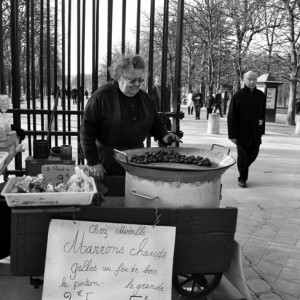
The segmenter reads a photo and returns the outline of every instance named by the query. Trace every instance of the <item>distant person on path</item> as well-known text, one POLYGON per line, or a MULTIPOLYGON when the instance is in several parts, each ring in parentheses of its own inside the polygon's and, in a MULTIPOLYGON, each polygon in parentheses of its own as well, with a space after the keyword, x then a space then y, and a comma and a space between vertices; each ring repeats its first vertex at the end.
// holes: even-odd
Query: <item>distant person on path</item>
POLYGON ((207 117, 207 121, 209 117, 209 114, 211 114, 213 110, 214 102, 215 104, 215 99, 213 95, 212 91, 209 91, 209 93, 206 101, 207 117))
POLYGON ((188 114, 189 115, 193 115, 193 110, 194 104, 192 99, 193 95, 193 91, 192 90, 188 93, 187 98, 188 114))
POLYGON ((73 104, 77 104, 78 90, 75 88, 74 87, 71 91, 71 97, 73 101, 73 104))
POLYGON ((200 110, 203 104, 203 96, 200 92, 198 88, 194 94, 193 93, 192 99, 194 104, 195 118, 196 120, 200 120, 200 110))
POLYGON ((222 96, 220 92, 220 90, 218 90, 218 92, 215 97, 215 100, 214 113, 218 112, 216 111, 219 110, 220 116, 223 117, 222 112, 222 106, 221 108, 222 102, 222 96))
POLYGON ((257 75, 254 71, 249 71, 244 74, 244 88, 234 94, 231 100, 227 117, 228 129, 228 137, 237 147, 237 165, 239 173, 238 182, 239 186, 243 188, 247 187, 248 174, 250 165, 254 162, 258 155, 265 122, 265 112, 266 98, 264 93, 256 88, 257 79, 257 75))
POLYGON ((84 95, 85 93, 86 99, 88 99, 89 93, 87 89, 86 88, 84 95))

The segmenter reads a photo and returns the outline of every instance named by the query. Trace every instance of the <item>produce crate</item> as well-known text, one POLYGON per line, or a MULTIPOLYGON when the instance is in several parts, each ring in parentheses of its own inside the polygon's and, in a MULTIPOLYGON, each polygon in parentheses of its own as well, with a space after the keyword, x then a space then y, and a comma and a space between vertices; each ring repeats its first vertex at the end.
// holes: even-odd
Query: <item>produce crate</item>
POLYGON ((16 182, 19 182, 24 178, 20 177, 13 177, 8 180, 1 194, 3 196, 4 196, 8 206, 12 207, 39 206, 55 206, 78 205, 90 205, 92 201, 94 194, 98 192, 93 178, 91 178, 93 186, 93 191, 89 192, 62 192, 28 193, 10 193, 13 186, 16 182))

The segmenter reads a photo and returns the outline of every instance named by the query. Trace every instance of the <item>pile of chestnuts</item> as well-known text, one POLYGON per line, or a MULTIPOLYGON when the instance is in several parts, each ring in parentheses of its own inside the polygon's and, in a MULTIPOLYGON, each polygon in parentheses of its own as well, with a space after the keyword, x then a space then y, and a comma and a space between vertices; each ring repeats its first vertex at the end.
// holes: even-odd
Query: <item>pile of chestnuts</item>
POLYGON ((142 164, 166 162, 172 163, 191 164, 200 166, 204 166, 208 167, 211 166, 211 161, 207 158, 203 158, 202 156, 186 155, 178 153, 173 150, 169 151, 160 150, 156 152, 146 152, 140 155, 134 155, 131 157, 130 162, 138 164, 142 164))

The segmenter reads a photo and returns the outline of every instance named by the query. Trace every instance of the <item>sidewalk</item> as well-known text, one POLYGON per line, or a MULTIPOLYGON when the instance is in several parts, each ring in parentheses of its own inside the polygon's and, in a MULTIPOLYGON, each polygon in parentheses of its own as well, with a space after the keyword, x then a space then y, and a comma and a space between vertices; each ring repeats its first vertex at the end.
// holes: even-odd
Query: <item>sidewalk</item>
MULTIPOLYGON (((266 123, 266 133, 263 137, 263 141, 258 158, 250 168, 248 184, 248 189, 238 188, 237 181, 238 174, 236 165, 227 170, 222 177, 223 185, 221 207, 228 206, 234 206, 238 208, 238 218, 237 229, 235 238, 242 247, 243 259, 243 268, 249 290, 254 300, 259 299, 270 299, 274 300, 281 299, 293 300, 300 299, 300 186, 300 137, 295 135, 295 126, 284 125, 285 115, 278 115, 275 123, 266 123)), ((181 129, 184 133, 183 146, 188 147, 196 146, 210 149, 211 145, 215 143, 231 148, 230 154, 236 159, 236 149, 227 136, 227 121, 226 117, 220 119, 220 135, 207 135, 207 124, 205 111, 201 111, 201 121, 194 120, 194 116, 185 114, 185 118, 181 124, 181 129)))
MULTIPOLYGON (((267 123, 259 156, 250 169, 248 188, 244 189, 237 186, 237 169, 236 164, 228 169, 222 177, 223 185, 221 207, 233 206, 238 208, 238 221, 235 239, 242 247, 244 273, 249 290, 254 300, 279 299, 293 300, 300 299, 300 173, 300 136, 295 136, 295 127, 284 125, 284 115, 279 115, 275 123, 267 123)), ((226 117, 220 119, 220 134, 207 134, 206 110, 201 110, 201 120, 195 120, 193 115, 187 115, 186 107, 182 107, 186 117, 181 121, 181 129, 184 133, 182 147, 197 147, 210 149, 212 144, 218 144, 230 148, 230 154, 236 159, 236 148, 228 139, 226 117)), ((41 300, 41 289, 35 290, 29 283, 29 278, 9 276, 9 258, 0 262, 0 300, 41 300)))

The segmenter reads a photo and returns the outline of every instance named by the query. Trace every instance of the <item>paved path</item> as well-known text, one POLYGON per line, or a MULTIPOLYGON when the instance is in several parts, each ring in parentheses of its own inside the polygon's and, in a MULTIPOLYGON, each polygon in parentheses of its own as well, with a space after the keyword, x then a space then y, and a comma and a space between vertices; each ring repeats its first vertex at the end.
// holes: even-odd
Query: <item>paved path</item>
MULTIPOLYGON (((221 206, 234 206, 238 208, 238 219, 236 235, 236 239, 242 247, 244 274, 253 299, 270 299, 274 300, 281 299, 293 300, 300 299, 300 136, 295 136, 295 127, 284 124, 285 115, 278 115, 275 123, 266 123, 266 131, 258 158, 250 168, 248 188, 244 189, 237 186, 237 178, 238 174, 236 165, 227 170, 222 177, 223 188, 221 206)), ((194 120, 192 115, 187 115, 181 124, 181 129, 184 133, 183 146, 199 146, 205 148, 210 148, 211 144, 215 143, 232 148, 230 154, 236 158, 236 150, 234 145, 228 140, 227 135, 226 117, 220 119, 220 135, 207 134, 207 122, 205 118, 205 112, 201 111, 201 121, 194 120)))
MULTIPOLYGON (((238 175, 236 165, 227 170, 222 177, 223 185, 221 207, 234 206, 238 208, 238 221, 236 235, 236 239, 242 247, 244 272, 249 290, 254 300, 258 299, 265 300, 269 299, 274 300, 280 299, 293 300, 300 299, 300 171, 300 137, 295 135, 295 127, 284 125, 284 115, 279 115, 275 123, 266 123, 266 131, 258 158, 250 169, 248 188, 244 189, 238 187, 237 182, 238 175)), ((204 109, 201 113, 201 120, 194 120, 193 115, 188 115, 184 106, 183 110, 186 114, 181 123, 181 129, 184 133, 182 147, 199 147, 209 149, 213 143, 232 148, 230 154, 236 158, 236 150, 234 145, 228 140, 227 135, 226 116, 220 120, 220 134, 207 134, 207 122, 204 109)), ((28 278, 13 277, 9 276, 9 260, 0 261, 0 300, 41 300, 41 289, 37 290, 30 286, 28 278)), ((226 299, 214 298, 221 300, 226 299)))

